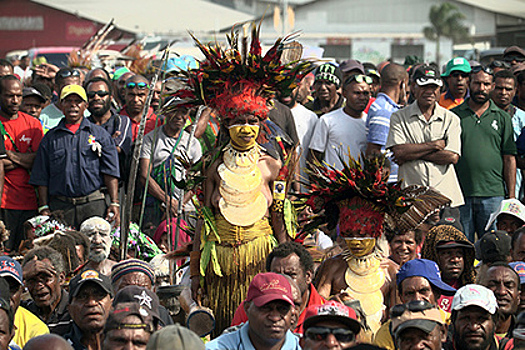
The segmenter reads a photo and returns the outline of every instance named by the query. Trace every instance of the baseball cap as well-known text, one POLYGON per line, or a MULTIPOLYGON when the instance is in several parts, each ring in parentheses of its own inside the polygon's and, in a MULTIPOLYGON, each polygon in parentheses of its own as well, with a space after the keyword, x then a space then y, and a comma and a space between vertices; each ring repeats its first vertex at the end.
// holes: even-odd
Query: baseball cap
POLYGON ((94 283, 101 287, 105 291, 113 297, 113 292, 111 282, 108 276, 105 275, 96 270, 85 270, 80 274, 72 278, 69 285, 70 292, 69 297, 69 303, 77 296, 83 285, 87 283, 94 283))
POLYGON ((443 316, 439 309, 427 302, 418 301, 414 301, 409 303, 395 306, 392 311, 396 308, 404 309, 400 315, 396 316, 392 316, 392 320, 391 327, 396 338, 405 330, 409 328, 417 328, 428 334, 438 325, 443 325, 444 323, 443 316))
POLYGON ((452 226, 458 230, 462 232, 463 232, 463 227, 460 221, 460 214, 459 209, 455 208, 446 207, 440 211, 440 219, 437 223, 436 226, 444 225, 448 225, 452 226))
POLYGON ((440 271, 438 265, 433 261, 425 259, 415 259, 408 261, 402 265, 397 274, 397 285, 407 278, 416 276, 426 278, 431 285, 442 291, 443 295, 453 295, 457 290, 442 281, 440 271))
POLYGON ((469 241, 465 241, 455 240, 449 241, 443 240, 436 243, 436 249, 444 249, 457 248, 461 248, 474 249, 474 245, 469 241))
POLYGON ((117 80, 123 75, 129 72, 132 72, 126 67, 121 67, 116 70, 113 75, 112 80, 116 81, 117 80))
POLYGON ((304 330, 320 322, 327 321, 335 321, 346 325, 357 335, 361 329, 361 325, 357 318, 355 311, 352 308, 332 300, 320 305, 313 305, 308 307, 305 312, 304 330))
POLYGON ((447 62, 445 72, 442 76, 445 77, 449 76, 453 71, 460 71, 465 73, 469 73, 471 72, 471 68, 470 64, 465 58, 461 57, 456 57, 447 62))
POLYGON ((0 256, 0 277, 11 277, 15 279, 20 285, 23 285, 23 279, 22 268, 19 262, 8 256, 0 256))
POLYGON ((494 222, 500 214, 506 214, 514 216, 521 220, 525 224, 525 207, 519 200, 515 199, 506 199, 502 200, 498 208, 495 212, 491 213, 489 219, 485 228, 486 231, 490 230, 490 228, 494 222))
POLYGON ((205 346, 203 342, 193 331, 178 324, 165 327, 151 335, 151 336, 147 345, 146 350, 166 350, 181 349, 204 350, 205 346))
POLYGON ((71 94, 76 94, 85 101, 87 102, 88 101, 86 93, 83 87, 79 85, 77 85, 71 84, 73 85, 68 85, 63 88, 60 95, 60 99, 61 101, 71 94))
POLYGON ((35 96, 39 98, 42 101, 40 102, 45 102, 46 100, 46 99, 42 93, 35 88, 33 87, 27 87, 23 88, 23 98, 31 96, 35 96))
POLYGON ((477 306, 485 310, 491 314, 495 314, 498 307, 496 299, 493 292, 489 289, 483 286, 475 284, 468 284, 458 289, 453 299, 451 307, 452 310, 457 311, 469 306, 477 306))
POLYGON ((260 307, 272 301, 281 300, 286 302, 293 306, 293 296, 290 284, 286 277, 283 275, 269 272, 271 273, 260 273, 255 276, 250 284, 248 289, 246 301, 249 302, 253 301, 256 306, 260 307))
POLYGON ((521 285, 525 284, 525 262, 521 261, 516 261, 518 262, 513 262, 509 263, 509 267, 510 266, 515 270, 518 275, 520 279, 520 283, 521 285))
POLYGON ((143 329, 151 333, 155 331, 153 320, 153 317, 147 309, 134 302, 127 303, 120 303, 114 306, 107 319, 104 329, 105 332, 117 329, 143 329), (139 318, 140 322, 138 323, 125 323, 125 319, 130 316, 135 316, 139 318))
POLYGON ((428 85, 430 84, 434 84, 441 87, 443 83, 438 70, 434 67, 426 65, 420 67, 414 72, 413 79, 417 85, 422 86, 428 85))
POLYGON ((120 303, 128 303, 132 302, 136 303, 140 306, 146 308, 151 315, 158 320, 161 321, 163 320, 160 318, 159 309, 160 304, 158 296, 152 291, 144 287, 133 285, 128 285, 117 292, 113 301, 113 307, 120 303))
POLYGON ((315 73, 315 80, 326 80, 333 83, 338 87, 342 86, 341 85, 342 79, 342 74, 340 68, 335 65, 331 63, 327 63, 320 65, 317 69, 315 73))
POLYGON ((365 69, 362 63, 358 61, 353 59, 348 59, 350 60, 343 61, 340 65, 339 67, 342 72, 345 73, 349 72, 353 70, 357 70, 359 72, 358 74, 366 75, 365 74, 365 69))
POLYGON ((507 257, 509 254, 511 247, 512 238, 504 231, 492 231, 482 236, 480 240, 479 246, 481 255, 481 261, 486 262, 507 261, 507 257))
POLYGON ((504 57, 511 54, 517 54, 525 57, 525 50, 518 46, 511 46, 507 48, 506 48, 503 55, 504 57))

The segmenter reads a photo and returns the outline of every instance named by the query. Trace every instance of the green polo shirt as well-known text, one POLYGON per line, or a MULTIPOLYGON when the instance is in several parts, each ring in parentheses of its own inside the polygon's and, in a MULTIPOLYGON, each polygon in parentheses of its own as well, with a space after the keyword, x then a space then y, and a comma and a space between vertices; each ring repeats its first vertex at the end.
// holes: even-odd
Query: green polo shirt
POLYGON ((503 172, 503 155, 515 155, 517 151, 513 136, 513 130, 511 118, 507 113, 500 109, 491 100, 489 108, 479 118, 469 106, 467 101, 451 110, 460 117, 462 131, 461 136, 462 151, 460 159, 456 166, 456 171, 464 197, 492 197, 505 195, 505 186, 503 172))

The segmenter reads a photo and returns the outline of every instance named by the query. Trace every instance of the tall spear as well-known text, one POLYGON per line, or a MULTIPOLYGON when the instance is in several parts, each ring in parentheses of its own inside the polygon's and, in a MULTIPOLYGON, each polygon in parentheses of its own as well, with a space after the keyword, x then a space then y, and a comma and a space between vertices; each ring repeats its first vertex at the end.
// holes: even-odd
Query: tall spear
POLYGON ((122 210, 120 237, 120 259, 123 260, 127 258, 127 246, 129 235, 129 229, 135 188, 135 184, 138 170, 140 154, 142 146, 148 110, 150 106, 154 91, 154 87, 160 75, 161 69, 164 65, 168 55, 169 48, 166 48, 161 59, 161 64, 157 69, 155 74, 151 82, 150 88, 142 114, 137 136, 135 142, 131 165, 131 170, 124 204, 122 210))

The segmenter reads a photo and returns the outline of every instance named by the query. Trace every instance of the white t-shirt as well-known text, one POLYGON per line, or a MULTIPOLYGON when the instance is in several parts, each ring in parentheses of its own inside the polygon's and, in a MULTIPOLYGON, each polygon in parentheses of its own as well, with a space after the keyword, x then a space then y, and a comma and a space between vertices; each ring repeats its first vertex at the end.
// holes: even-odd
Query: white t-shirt
POLYGON ((363 113, 361 118, 354 118, 345 113, 341 108, 324 115, 319 119, 310 142, 309 149, 320 152, 325 152, 324 161, 339 170, 343 170, 343 164, 340 159, 340 154, 345 162, 348 158, 348 150, 350 150, 350 154, 354 159, 358 159, 363 151, 365 151, 367 143, 366 124, 367 115, 363 113))
MULTIPOLYGON (((296 151, 301 155, 299 164, 300 168, 300 180, 307 183, 307 176, 304 170, 306 166, 306 160, 308 147, 318 119, 317 115, 300 104, 298 104, 291 109, 295 124, 300 144, 296 151)), ((301 184, 301 192, 305 192, 307 190, 301 184)))

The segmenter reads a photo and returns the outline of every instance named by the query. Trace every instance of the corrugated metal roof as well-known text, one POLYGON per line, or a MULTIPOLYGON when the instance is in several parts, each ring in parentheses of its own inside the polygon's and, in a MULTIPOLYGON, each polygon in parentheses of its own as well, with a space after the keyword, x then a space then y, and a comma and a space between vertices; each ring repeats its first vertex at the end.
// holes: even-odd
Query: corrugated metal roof
POLYGON ((184 33, 189 30, 193 32, 216 32, 237 23, 245 22, 251 20, 253 16, 216 4, 201 0, 147 0, 141 1, 133 0, 33 0, 31 1, 102 23, 106 23, 114 17, 117 27, 130 32, 138 33, 175 34, 184 33))

